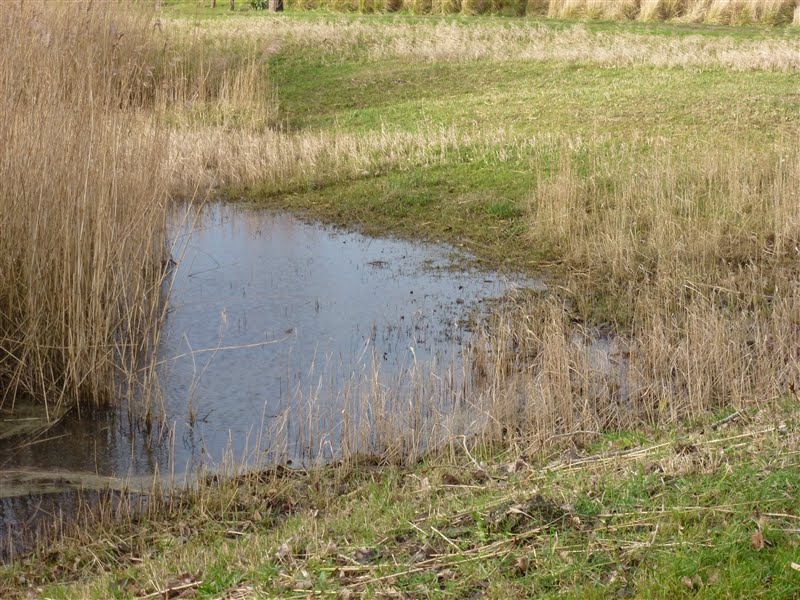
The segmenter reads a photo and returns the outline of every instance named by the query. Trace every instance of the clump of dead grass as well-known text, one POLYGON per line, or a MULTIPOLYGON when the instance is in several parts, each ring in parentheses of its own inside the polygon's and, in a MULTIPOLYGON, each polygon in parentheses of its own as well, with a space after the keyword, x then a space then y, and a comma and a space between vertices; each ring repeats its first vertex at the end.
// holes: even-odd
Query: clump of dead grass
MULTIPOLYGON (((687 12, 693 20, 714 24, 745 25, 756 23, 771 25, 790 23, 797 4, 791 0, 712 0, 703 2, 687 2, 687 12)), ((680 14, 676 15, 680 19, 680 14)))
POLYGON ((600 19, 631 19, 636 17, 639 9, 639 0, 621 0, 617 2, 608 2, 604 0, 550 0, 547 15, 554 18, 577 18, 600 19))
POLYGON ((745 406, 780 399, 800 385, 800 357, 795 341, 800 294, 795 282, 800 234, 799 200, 800 158, 791 144, 777 144, 772 150, 759 153, 742 148, 708 149, 688 161, 668 148, 654 148, 647 164, 623 151, 612 158, 595 149, 578 177, 574 158, 564 158, 556 174, 542 180, 531 199, 528 235, 533 244, 550 246, 553 260, 562 263, 568 273, 562 292, 555 297, 525 302, 501 327, 510 354, 486 361, 515 363, 510 381, 497 368, 498 394, 520 385, 519 405, 503 408, 509 422, 502 427, 532 432, 539 439, 576 430, 600 430, 672 423, 725 406, 745 406), (608 332, 585 330, 590 321, 604 326, 608 332), (607 346, 598 354, 597 339, 607 346))

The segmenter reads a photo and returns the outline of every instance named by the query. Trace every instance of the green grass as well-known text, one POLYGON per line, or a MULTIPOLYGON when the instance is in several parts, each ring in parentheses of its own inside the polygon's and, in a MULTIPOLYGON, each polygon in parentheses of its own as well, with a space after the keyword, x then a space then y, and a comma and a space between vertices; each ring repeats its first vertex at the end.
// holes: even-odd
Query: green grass
POLYGON ((386 232, 450 241, 467 247, 490 265, 535 268, 559 258, 553 249, 524 242, 526 206, 538 181, 556 171, 559 156, 543 157, 537 139, 603 139, 607 147, 638 146, 645 162, 651 140, 667 141, 690 156, 698 146, 713 148, 741 138, 759 145, 800 136, 800 78, 796 73, 741 72, 719 69, 600 68, 590 65, 554 62, 451 63, 390 60, 374 61, 320 57, 310 52, 283 52, 271 59, 270 76, 280 100, 280 120, 289 130, 339 132, 368 136, 384 130, 415 133, 440 128, 480 132, 490 141, 457 148, 444 163, 376 173, 353 180, 276 191, 255 185, 244 192, 250 199, 358 227, 375 234, 386 232))
POLYGON ((382 127, 414 131, 422 125, 512 129, 517 135, 555 134, 586 135, 600 133, 627 140, 635 136, 665 136, 676 139, 744 134, 768 137, 799 130, 797 118, 800 101, 797 91, 800 80, 796 74, 765 72, 740 73, 723 70, 698 71, 681 69, 631 68, 601 68, 583 64, 527 62, 412 63, 405 61, 355 62, 333 62, 306 56, 281 56, 273 61, 270 75, 279 94, 282 116, 291 128, 336 128, 360 133, 382 127))
POLYGON ((309 593, 383 598, 392 593, 431 598, 461 598, 480 593, 487 598, 588 598, 791 597, 800 587, 800 573, 790 566, 799 561, 800 481, 798 407, 796 400, 780 412, 744 413, 739 420, 716 429, 707 421, 676 431, 576 437, 571 450, 550 456, 488 449, 430 458, 412 468, 359 466, 302 473, 266 473, 260 482, 251 476, 207 488, 182 508, 162 508, 139 522, 110 524, 90 540, 83 534, 56 544, 48 551, 0 571, 0 589, 5 597, 26 587, 17 584, 21 576, 45 598, 133 598, 182 581, 195 585, 198 598, 216 598, 233 589, 248 589, 267 597, 302 597, 309 593), (760 530, 766 541, 762 547, 753 537, 760 530))

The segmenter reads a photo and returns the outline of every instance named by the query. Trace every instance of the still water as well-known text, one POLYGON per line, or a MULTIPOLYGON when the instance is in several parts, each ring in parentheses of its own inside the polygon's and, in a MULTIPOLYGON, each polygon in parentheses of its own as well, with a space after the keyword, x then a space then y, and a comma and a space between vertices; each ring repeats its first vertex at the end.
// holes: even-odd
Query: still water
POLYGON ((486 299, 501 296, 513 287, 539 285, 533 282, 457 267, 466 258, 451 247, 371 237, 306 222, 288 214, 249 209, 226 204, 210 204, 201 211, 181 214, 173 226, 175 267, 171 275, 170 307, 159 351, 161 391, 158 409, 165 425, 146 435, 140 419, 132 418, 127 406, 69 418, 35 440, 15 441, 0 448, 0 497, 23 491, 53 492, 74 487, 78 481, 102 483, 106 477, 132 480, 192 472, 199 464, 214 466, 227 458, 239 461, 302 460, 303 424, 315 418, 303 413, 310 405, 339 412, 342 396, 365 384, 401 391, 407 370, 448 373, 437 379, 457 388, 463 346, 469 336, 469 323, 486 299), (32 476, 19 477, 19 471, 40 473, 38 488, 31 487, 32 476), (15 476, 2 475, 16 469, 15 476))

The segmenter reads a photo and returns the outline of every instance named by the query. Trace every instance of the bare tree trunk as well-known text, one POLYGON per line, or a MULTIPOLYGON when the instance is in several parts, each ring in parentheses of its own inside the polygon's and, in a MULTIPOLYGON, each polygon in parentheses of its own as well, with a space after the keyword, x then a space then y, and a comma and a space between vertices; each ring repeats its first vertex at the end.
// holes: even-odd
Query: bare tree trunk
POLYGON ((211 0, 211 8, 216 8, 216 6, 217 0, 211 0))
POLYGON ((235 6, 234 7, 235 0, 230 0, 230 10, 234 12, 235 6))

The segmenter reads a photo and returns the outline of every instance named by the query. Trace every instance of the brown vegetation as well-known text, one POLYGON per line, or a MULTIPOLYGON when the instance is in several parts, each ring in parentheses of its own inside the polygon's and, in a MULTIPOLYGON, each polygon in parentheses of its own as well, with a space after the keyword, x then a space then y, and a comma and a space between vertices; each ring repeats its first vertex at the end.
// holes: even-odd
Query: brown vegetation
MULTIPOLYGON (((290 19, 261 16, 257 19, 238 19, 213 25, 215 35, 229 44, 247 44, 262 49, 265 54, 276 51, 306 53, 333 60, 352 59, 386 60, 396 58, 451 62, 488 61, 563 61, 615 67, 638 66, 693 68, 718 68, 745 71, 773 70, 792 71, 800 69, 800 40, 793 36, 736 40, 726 37, 704 36, 659 36, 622 32, 594 32, 581 25, 562 28, 548 28, 536 24, 509 22, 502 27, 477 21, 466 26, 456 23, 434 20, 417 23, 394 22, 377 24, 359 20, 324 20, 290 19)), ((177 20, 169 23, 171 27, 188 35, 196 26, 190 22, 177 20)))
POLYGON ((322 409, 309 397, 305 423, 285 444, 301 441, 311 455, 376 453, 412 460, 427 448, 470 433, 494 439, 516 432, 540 441, 575 431, 668 422, 720 406, 774 400, 797 388, 798 382, 796 263, 800 232, 800 159, 792 142, 778 139, 770 148, 738 142, 726 148, 678 147, 649 138, 629 147, 612 144, 601 134, 585 139, 562 136, 521 137, 501 128, 476 130, 429 126, 412 131, 286 131, 272 127, 276 110, 265 81, 262 58, 283 44, 343 55, 361 52, 372 58, 409 57, 425 60, 583 60, 600 64, 721 66, 736 69, 797 69, 797 46, 790 40, 728 41, 593 35, 581 29, 508 28, 392 25, 374 29, 365 24, 266 20, 219 26, 213 33, 180 21, 163 24, 104 5, 29 3, 3 6, 2 104, 9 118, 0 127, 4 211, 0 286, 3 384, 9 399, 22 392, 49 400, 112 398, 114 377, 151 356, 158 333, 168 194, 188 195, 217 186, 258 186, 271 194, 455 160, 462 148, 529 158, 532 169, 554 154, 562 157, 557 173, 541 175, 525 209, 528 240, 546 250, 564 274, 563 292, 516 303, 475 346, 472 364, 452 365, 449 388, 420 364, 394 392, 359 380, 340 404, 322 409), (616 327, 606 359, 589 340, 596 335, 580 323, 605 321, 616 327))
POLYGON ((113 394, 114 369, 137 359, 139 352, 149 350, 165 254, 166 162, 167 139, 162 135, 139 136, 132 111, 152 106, 159 82, 150 71, 151 65, 141 50, 153 35, 146 19, 121 20, 107 5, 26 3, 4 3, 0 11, 0 79, 0 103, 4 117, 0 126, 3 232, 0 238, 0 346, 2 350, 0 377, 6 403, 22 392, 54 404, 66 399, 108 400, 113 394))
MULTIPOLYGON (((685 22, 732 25, 762 24, 771 26, 791 23, 799 24, 800 6, 796 0, 533 0, 514 2, 505 2, 501 0, 466 0, 462 2, 434 2, 418 0, 403 3, 404 8, 416 14, 447 14, 459 11, 466 15, 487 14, 503 14, 511 16, 546 16, 550 18, 659 21, 670 20, 685 22)), ((382 0, 356 3, 339 0, 298 0, 294 7, 302 9, 315 8, 327 8, 333 10, 371 12, 382 10, 392 12, 398 10, 397 0, 382 0)))
POLYGON ((117 395, 114 382, 132 382, 132 373, 146 365, 156 343, 161 310, 161 289, 167 257, 165 222, 172 172, 169 160, 169 137, 161 125, 165 116, 175 118, 186 113, 214 121, 215 112, 236 104, 244 93, 262 92, 264 79, 256 57, 204 47, 201 39, 167 37, 155 17, 116 3, 66 2, 4 2, 0 8, 0 143, 0 178, 3 182, 0 255, 0 404, 12 406, 20 394, 42 400, 49 407, 73 401, 105 402, 117 395))

